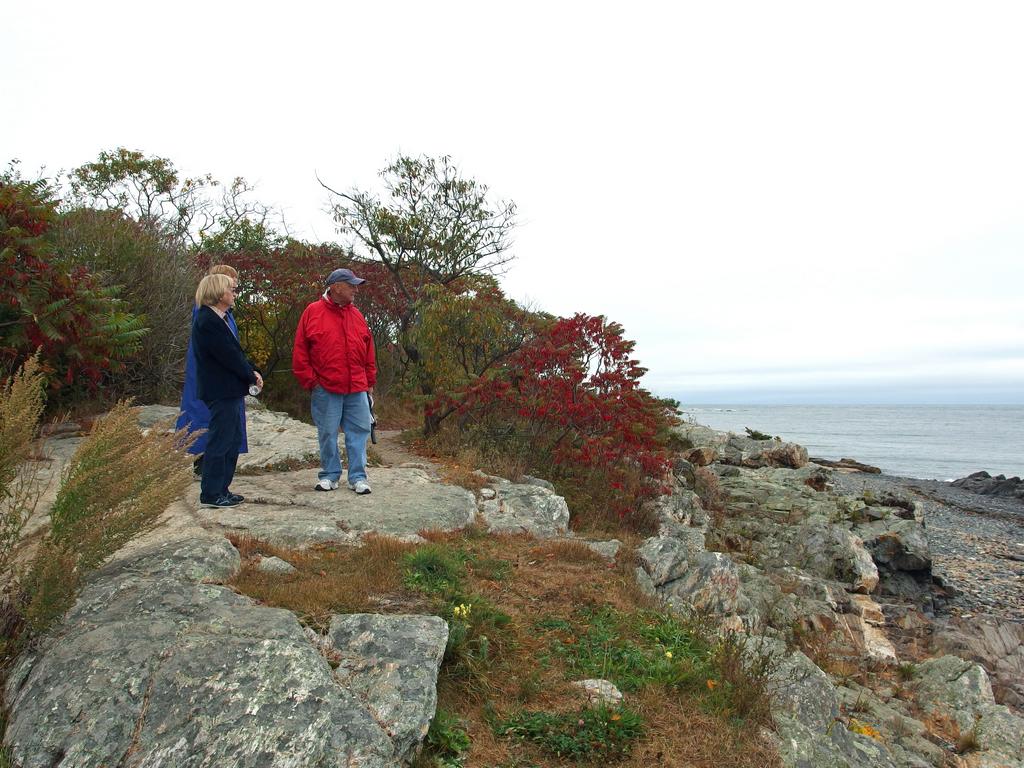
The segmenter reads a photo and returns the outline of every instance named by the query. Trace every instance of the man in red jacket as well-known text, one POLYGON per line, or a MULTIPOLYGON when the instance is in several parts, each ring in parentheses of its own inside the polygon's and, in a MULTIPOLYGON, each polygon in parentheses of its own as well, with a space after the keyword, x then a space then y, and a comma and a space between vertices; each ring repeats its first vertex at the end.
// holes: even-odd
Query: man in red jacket
POLYGON ((353 303, 357 286, 365 282, 347 269, 336 269, 328 276, 324 296, 306 307, 298 324, 293 349, 293 373, 303 388, 311 391, 311 412, 318 431, 321 466, 316 491, 330 491, 338 489, 342 468, 338 444, 339 427, 344 431, 348 465, 348 487, 359 495, 372 492, 366 476, 366 443, 371 430, 371 416, 368 396, 372 394, 376 378, 375 350, 373 340, 364 317, 353 303))

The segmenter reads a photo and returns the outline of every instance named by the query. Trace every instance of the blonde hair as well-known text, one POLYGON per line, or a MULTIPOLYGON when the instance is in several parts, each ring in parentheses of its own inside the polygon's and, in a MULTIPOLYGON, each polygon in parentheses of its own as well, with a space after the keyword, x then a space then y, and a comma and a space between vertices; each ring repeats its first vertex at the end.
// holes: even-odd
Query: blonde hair
POLYGON ((238 273, 235 268, 225 264, 218 264, 211 266, 207 274, 210 275, 226 275, 234 280, 238 280, 238 273))
POLYGON ((196 304, 200 306, 213 306, 219 303, 225 293, 233 289, 233 279, 224 274, 214 274, 203 277, 198 286, 195 297, 196 304))

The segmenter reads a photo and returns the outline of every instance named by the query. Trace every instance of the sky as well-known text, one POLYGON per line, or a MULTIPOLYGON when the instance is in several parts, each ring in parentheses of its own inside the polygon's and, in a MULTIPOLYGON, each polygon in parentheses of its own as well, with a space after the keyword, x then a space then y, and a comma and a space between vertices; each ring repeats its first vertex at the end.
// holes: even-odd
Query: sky
POLYGON ((377 172, 397 154, 450 155, 463 172, 488 185, 495 199, 514 200, 519 212, 511 264, 501 280, 509 296, 555 314, 603 314, 625 326, 653 391, 691 403, 1024 403, 1024 97, 1024 4, 1017 2, 690 2, 668 3, 294 2, 57 2, 6 7, 0 34, 0 161, 18 157, 26 169, 75 167, 118 145, 169 158, 186 174, 250 179, 260 199, 282 209, 291 235, 318 241, 337 240, 317 175, 336 189, 377 188, 377 172))

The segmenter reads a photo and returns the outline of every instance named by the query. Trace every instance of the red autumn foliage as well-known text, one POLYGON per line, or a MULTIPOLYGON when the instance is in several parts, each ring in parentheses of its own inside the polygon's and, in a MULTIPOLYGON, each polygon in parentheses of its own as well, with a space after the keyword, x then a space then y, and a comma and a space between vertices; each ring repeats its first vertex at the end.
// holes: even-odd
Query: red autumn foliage
POLYGON ((49 375, 49 386, 52 392, 80 389, 96 390, 107 373, 122 370, 124 359, 136 351, 143 331, 138 320, 120 309, 120 302, 83 267, 66 263, 53 253, 48 237, 57 218, 56 205, 45 182, 0 182, 0 296, 0 367, 11 372, 39 349, 42 370, 49 375))
POLYGON ((670 468, 670 457, 661 435, 667 422, 663 403, 638 385, 644 369, 631 357, 635 344, 623 338, 621 326, 600 316, 577 315, 557 320, 511 357, 497 376, 480 378, 461 391, 439 399, 431 406, 435 409, 457 406, 463 425, 485 422, 514 425, 521 451, 533 470, 569 481, 568 496, 587 496, 586 501, 608 505, 607 510, 622 519, 634 513, 642 501, 665 491, 664 480, 670 468))

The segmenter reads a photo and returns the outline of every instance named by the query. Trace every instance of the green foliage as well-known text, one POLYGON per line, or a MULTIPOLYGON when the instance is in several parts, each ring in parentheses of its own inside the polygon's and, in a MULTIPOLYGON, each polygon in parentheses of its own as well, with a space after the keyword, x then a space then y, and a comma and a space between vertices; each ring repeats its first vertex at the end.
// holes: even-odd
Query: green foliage
POLYGON ((109 389, 113 395, 134 397, 146 402, 174 400, 180 392, 184 367, 184 357, 190 331, 189 313, 199 275, 191 256, 175 238, 131 219, 118 210, 101 210, 74 207, 61 215, 54 229, 53 248, 64 261, 89 270, 108 289, 118 291, 128 311, 145 319, 150 331, 143 337, 138 351, 113 381, 109 389))
POLYGON ((217 230, 203 235, 199 248, 202 253, 209 255, 226 255, 240 252, 253 253, 268 253, 287 246, 289 240, 277 232, 263 220, 256 220, 246 217, 232 219, 222 216, 219 221, 217 230))
POLYGON ((419 761, 440 768, 461 765, 462 756, 470 748, 470 739, 462 721, 454 714, 446 710, 438 708, 427 733, 425 740, 424 760, 419 761))
MULTIPOLYGON (((439 392, 428 367, 429 357, 416 341, 424 313, 431 301, 426 291, 430 286, 450 288, 456 295, 466 291, 458 281, 491 273, 510 260, 511 231, 514 226, 515 204, 506 201, 491 202, 487 186, 462 175, 447 156, 439 158, 400 156, 380 172, 386 196, 382 197, 355 189, 339 193, 325 186, 338 200, 333 209, 339 232, 348 236, 354 253, 362 259, 381 263, 393 288, 397 342, 405 356, 403 360, 422 396, 430 398, 439 392)), ((424 429, 429 435, 437 429, 437 420, 425 412, 424 429)), ((441 366, 445 373, 456 369, 446 364, 441 366)), ((485 350, 481 359, 492 356, 485 350)))
MULTIPOLYGON (((467 590, 465 585, 467 565, 472 559, 463 552, 440 544, 426 544, 407 554, 402 561, 404 586, 436 596, 439 600, 438 612, 449 624, 449 635, 444 657, 444 670, 447 675, 463 678, 478 678, 485 675, 508 640, 509 616, 496 608, 487 598, 467 590)), ((481 561, 484 569, 490 567, 501 574, 506 572, 507 562, 498 560, 481 561)))
POLYGON ((705 709, 728 717, 766 721, 768 716, 768 680, 776 662, 771 654, 761 653, 742 636, 730 633, 718 636, 696 618, 684 619, 674 615, 650 611, 626 613, 604 607, 579 609, 571 626, 551 619, 538 622, 537 627, 548 632, 551 650, 563 659, 571 678, 607 678, 623 691, 634 691, 650 685, 663 686, 679 694, 698 697, 705 709))
POLYGON ((896 669, 898 679, 902 682, 910 682, 917 676, 918 672, 916 665, 908 662, 899 664, 896 669))
POLYGON ((431 286, 424 289, 419 312, 419 324, 409 335, 423 357, 422 374, 428 377, 435 390, 449 392, 491 372, 533 336, 540 321, 540 317, 527 312, 503 296, 494 279, 489 277, 476 277, 463 281, 461 293, 445 287, 431 286))
POLYGON ((534 743, 555 757, 593 765, 597 765, 627 757, 631 752, 635 742, 644 737, 644 725, 641 716, 626 707, 612 708, 601 706, 568 713, 553 713, 530 711, 521 712, 497 725, 497 735, 518 737, 534 743))
POLYGON ((409 588, 435 594, 446 594, 459 589, 465 574, 465 555, 438 544, 427 544, 418 548, 404 557, 402 563, 404 574, 403 583, 409 588))
POLYGON ((95 161, 83 165, 69 173, 71 196, 77 205, 119 211, 149 228, 186 241, 196 235, 200 236, 213 225, 215 217, 203 195, 204 190, 217 184, 209 174, 194 178, 181 178, 171 160, 121 148, 101 152, 95 161))
POLYGON ((580 609, 575 618, 578 623, 569 634, 558 633, 551 639, 552 650, 563 658, 572 677, 608 679, 623 691, 633 691, 652 683, 678 687, 706 680, 712 672, 708 664, 709 650, 707 645, 694 636, 679 620, 669 616, 650 612, 623 614, 610 608, 580 609))
POLYGON ((380 172, 386 194, 385 199, 357 190, 334 194, 341 200, 334 207, 335 219, 342 234, 350 235, 355 245, 368 256, 384 263, 407 293, 411 287, 402 271, 410 264, 436 284, 446 285, 464 275, 490 272, 508 261, 507 251, 515 217, 515 204, 510 202, 490 202, 488 186, 462 175, 448 155, 438 158, 399 156, 380 172))
POLYGON ((748 427, 744 429, 748 437, 757 441, 767 441, 773 439, 771 435, 759 431, 748 427))
POLYGON ((505 631, 511 620, 507 614, 495 608, 490 601, 479 595, 464 595, 456 594, 449 597, 444 613, 449 625, 449 636, 444 658, 446 674, 456 677, 476 678, 486 674, 507 640, 505 631))

